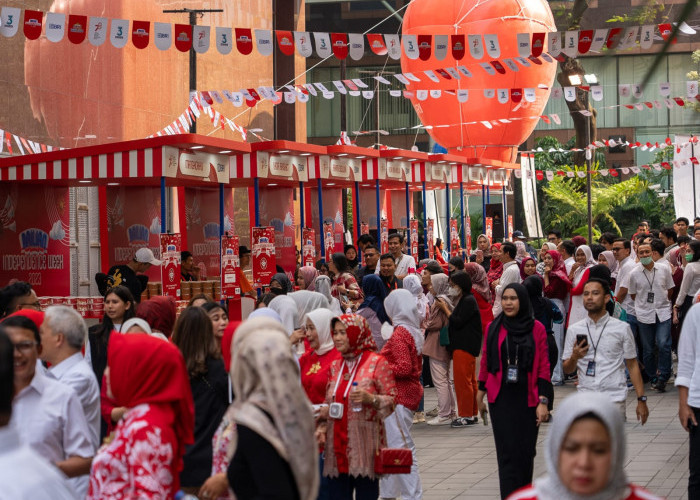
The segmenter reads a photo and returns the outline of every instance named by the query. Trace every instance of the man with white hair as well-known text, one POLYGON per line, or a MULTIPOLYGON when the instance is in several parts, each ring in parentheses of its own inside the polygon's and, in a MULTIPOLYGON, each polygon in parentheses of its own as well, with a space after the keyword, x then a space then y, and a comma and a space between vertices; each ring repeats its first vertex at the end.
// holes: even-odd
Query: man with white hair
MULTIPOLYGON (((42 345, 41 359, 49 363, 51 367, 47 372, 47 376, 53 378, 70 387, 74 390, 78 397, 87 421, 90 433, 89 438, 95 450, 99 447, 100 427, 100 390, 93 371, 84 358, 81 350, 87 337, 87 328, 84 321, 77 311, 67 306, 51 306, 47 310, 40 328, 41 345, 42 345)), ((82 476, 78 480, 87 484, 88 476, 82 476)), ((82 489, 76 486, 76 491, 82 489)))

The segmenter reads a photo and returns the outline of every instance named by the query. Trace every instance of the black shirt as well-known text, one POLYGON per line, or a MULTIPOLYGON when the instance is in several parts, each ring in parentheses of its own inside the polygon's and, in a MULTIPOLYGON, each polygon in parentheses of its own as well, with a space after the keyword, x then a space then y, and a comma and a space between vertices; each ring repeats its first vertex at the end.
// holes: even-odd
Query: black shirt
POLYGON ((186 272, 185 271, 181 271, 181 281, 197 281, 194 275, 186 272))
POLYGON ((383 275, 379 275, 387 289, 387 294, 394 290, 398 289, 403 288, 403 283, 402 279, 399 279, 394 276, 388 281, 383 275))
POLYGON ((131 292, 135 301, 138 303, 141 299, 141 295, 146 288, 148 281, 148 277, 144 275, 137 276, 135 272, 127 265, 119 265, 111 267, 107 274, 107 284, 108 288, 119 286, 126 286, 131 292))
POLYGON ((448 328, 450 343, 447 347, 451 351, 457 349, 465 351, 475 357, 478 357, 482 344, 482 331, 480 311, 476 300, 472 294, 461 297, 449 318, 448 328))
MULTIPOLYGON (((481 265, 485 270, 487 273, 490 269, 490 262, 492 257, 490 256, 484 256, 483 261, 481 265)), ((476 262, 476 256, 477 255, 474 254, 470 255, 469 260, 471 262, 476 262)))

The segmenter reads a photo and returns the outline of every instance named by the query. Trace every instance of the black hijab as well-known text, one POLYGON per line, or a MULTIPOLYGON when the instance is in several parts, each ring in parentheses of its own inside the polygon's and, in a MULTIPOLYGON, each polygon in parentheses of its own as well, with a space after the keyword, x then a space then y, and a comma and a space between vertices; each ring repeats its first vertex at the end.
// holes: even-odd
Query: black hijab
POLYGON ((533 337, 534 319, 532 307, 527 289, 520 283, 511 283, 504 288, 503 292, 512 288, 517 294, 519 302, 519 310, 515 317, 507 317, 503 311, 492 323, 489 328, 487 342, 487 364, 488 372, 494 374, 501 370, 498 340, 499 332, 502 325, 507 331, 507 340, 518 347, 518 366, 530 373, 533 367, 535 346, 533 337))
POLYGON ((522 284, 528 292, 535 319, 543 317, 547 314, 547 309, 548 305, 546 300, 543 296, 543 279, 538 275, 533 275, 526 278, 522 283, 522 284))

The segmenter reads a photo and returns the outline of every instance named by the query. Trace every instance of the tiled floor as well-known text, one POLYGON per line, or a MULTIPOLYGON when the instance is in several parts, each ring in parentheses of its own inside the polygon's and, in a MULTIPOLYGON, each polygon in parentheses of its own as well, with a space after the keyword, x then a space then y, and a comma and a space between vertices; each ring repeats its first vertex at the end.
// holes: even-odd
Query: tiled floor
MULTIPOLYGON (((484 426, 480 424, 460 429, 453 429, 448 426, 435 427, 424 424, 414 425, 412 433, 418 449, 418 458, 425 500, 470 499, 499 499, 498 475, 496 457, 491 426, 484 426)), ((647 488, 655 494, 674 500, 687 498, 688 459, 687 434, 680 425, 677 415, 678 403, 678 392, 670 384, 667 392, 661 395, 647 388, 650 416, 646 426, 641 426, 635 419, 636 398, 633 391, 629 394, 627 412, 628 422, 625 427, 627 434, 627 449, 626 470, 630 481, 647 488)), ((546 423, 540 431, 535 466, 535 478, 545 473, 543 445, 547 435, 546 423)), ((575 390, 572 385, 555 388, 555 414, 556 402, 575 390)), ((435 389, 426 389, 426 409, 434 408, 436 401, 435 389)))

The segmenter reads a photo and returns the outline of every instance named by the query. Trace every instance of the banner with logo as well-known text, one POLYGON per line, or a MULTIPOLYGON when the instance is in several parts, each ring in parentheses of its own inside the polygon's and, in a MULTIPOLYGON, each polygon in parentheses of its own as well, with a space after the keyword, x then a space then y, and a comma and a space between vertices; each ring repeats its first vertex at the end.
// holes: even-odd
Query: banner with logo
POLYGON ((292 276, 296 266, 296 253, 295 248, 296 232, 294 198, 294 190, 287 187, 261 187, 259 191, 259 219, 261 225, 274 227, 276 246, 276 263, 280 265, 288 275, 292 276))
POLYGON ((324 233, 323 240, 325 255, 325 259, 327 263, 330 260, 331 256, 334 252, 335 247, 334 230, 334 223, 329 221, 323 223, 323 229, 324 233))
POLYGON ((221 246, 220 250, 221 256, 221 295, 223 300, 240 295, 240 284, 237 279, 237 273, 240 266, 239 253, 239 237, 234 235, 225 235, 221 237, 221 246))
POLYGON ((253 283, 253 288, 261 288, 269 285, 272 278, 276 271, 275 227, 252 227, 252 255, 253 283))
POLYGON ((434 219, 427 219, 426 238, 426 243, 428 247, 428 259, 435 259, 434 238, 434 219))
POLYGON ((489 245, 493 244, 493 218, 491 217, 486 217, 485 220, 486 224, 485 233, 489 241, 489 245))
POLYGON ((418 225, 418 220, 414 219, 410 219, 410 251, 415 260, 417 265, 419 261, 419 248, 418 225))
MULTIPOLYGON (((183 249, 192 252, 195 266, 200 270, 200 280, 215 279, 220 276, 220 235, 219 190, 214 188, 185 187, 185 207, 187 243, 188 248, 183 249)), ((227 188, 224 192, 224 233, 233 230, 233 191, 227 188)))
POLYGON ((380 222, 380 253, 383 254, 389 252, 388 241, 388 220, 383 218, 380 222))
POLYGON ((315 230, 311 228, 303 228, 302 235, 302 266, 314 266, 316 261, 315 234, 315 230))
POLYGON ((459 256, 461 251, 460 244, 460 239, 458 227, 458 221, 454 218, 450 218, 450 256, 459 256))
POLYGON ((508 234, 506 235, 506 239, 511 239, 513 234, 514 228, 513 220, 513 216, 509 214, 507 217, 507 224, 508 234))
MULTIPOLYGON (((109 255, 108 262, 102 262, 103 272, 115 265, 125 264, 132 260, 136 251, 142 247, 147 247, 152 250, 156 258, 160 260, 161 206, 160 188, 156 186, 143 187, 139 186, 106 186, 107 243, 109 255)), ((150 282, 160 282, 161 274, 158 266, 152 266, 147 273, 150 282)))
POLYGON ((471 222, 470 215, 466 215, 464 225, 465 223, 464 229, 466 237, 466 248, 467 252, 471 252, 472 248, 471 224, 471 222))
POLYGON ((369 224, 365 222, 361 222, 360 229, 360 233, 361 235, 370 234, 370 231, 369 224))
POLYGON ((31 185, 22 185, 10 182, 1 182, 0 187, 0 253, 1 257, 0 274, 0 287, 4 287, 13 279, 29 282, 39 296, 68 296, 71 292, 69 216, 69 196, 67 187, 31 185))
POLYGON ((160 233, 160 247, 162 263, 160 267, 161 272, 162 292, 163 296, 170 296, 179 301, 181 293, 180 287, 181 267, 181 259, 182 239, 181 234, 174 234, 160 233))

